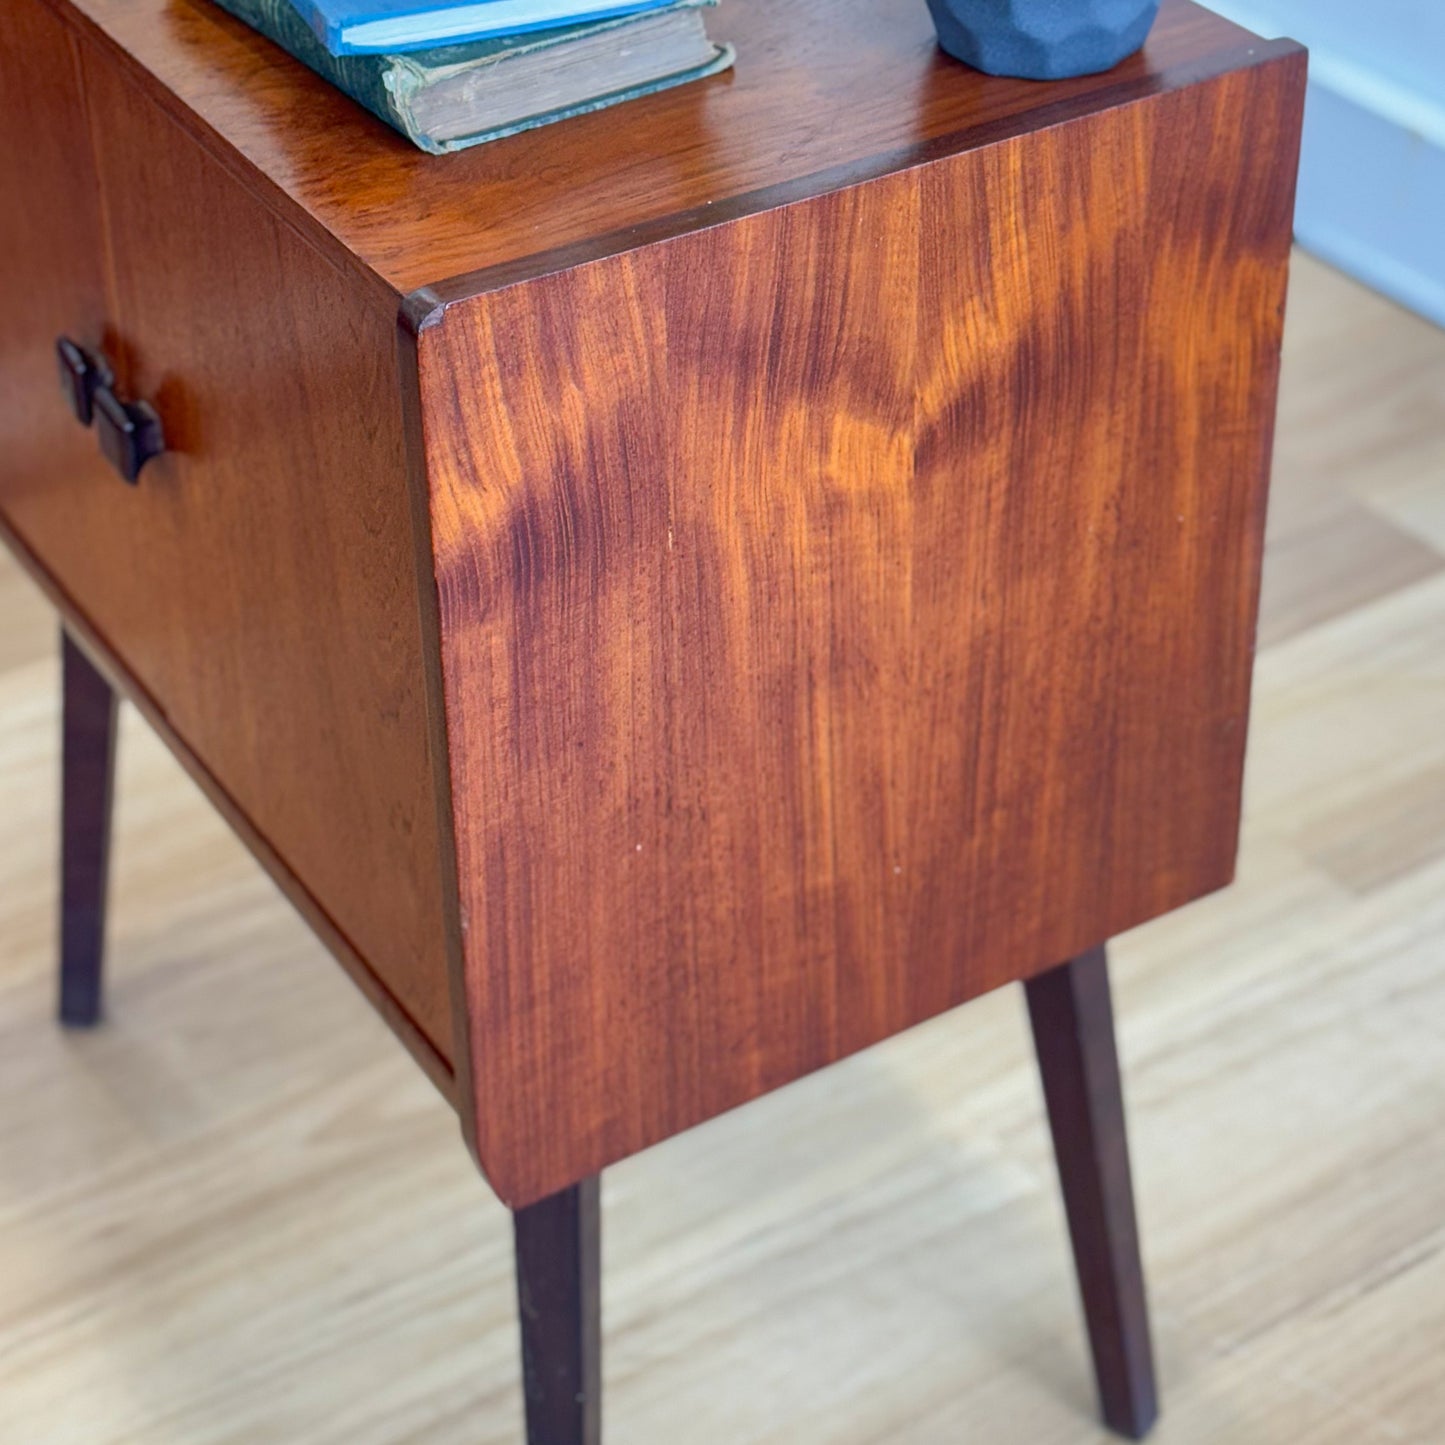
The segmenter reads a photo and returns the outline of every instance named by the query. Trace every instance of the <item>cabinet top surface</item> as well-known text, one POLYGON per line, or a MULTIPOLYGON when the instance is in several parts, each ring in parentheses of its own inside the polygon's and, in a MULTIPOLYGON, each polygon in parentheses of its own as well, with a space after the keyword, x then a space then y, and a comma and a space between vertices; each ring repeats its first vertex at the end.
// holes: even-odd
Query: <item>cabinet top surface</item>
POLYGON ((1146 50, 1105 75, 1052 83, 997 79, 973 71, 939 52, 924 0, 726 0, 707 15, 710 34, 738 46, 734 72, 446 157, 424 155, 259 35, 204 0, 49 0, 94 27, 138 67, 137 79, 253 186, 324 245, 339 244, 401 294, 434 285, 455 294, 623 246, 912 164, 925 155, 1056 122, 1066 116, 1248 61, 1256 38, 1186 0, 1166 0, 1146 50))

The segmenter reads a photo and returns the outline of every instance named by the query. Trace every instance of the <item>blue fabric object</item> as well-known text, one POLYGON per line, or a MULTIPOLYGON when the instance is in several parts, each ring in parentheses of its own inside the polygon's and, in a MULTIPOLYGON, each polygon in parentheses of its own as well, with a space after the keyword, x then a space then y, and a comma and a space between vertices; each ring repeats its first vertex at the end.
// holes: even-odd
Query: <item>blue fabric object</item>
POLYGON ((968 64, 990 74, 1045 80, 1090 74, 1107 70, 1142 46, 1158 12, 1159 0, 928 0, 942 49, 968 64))

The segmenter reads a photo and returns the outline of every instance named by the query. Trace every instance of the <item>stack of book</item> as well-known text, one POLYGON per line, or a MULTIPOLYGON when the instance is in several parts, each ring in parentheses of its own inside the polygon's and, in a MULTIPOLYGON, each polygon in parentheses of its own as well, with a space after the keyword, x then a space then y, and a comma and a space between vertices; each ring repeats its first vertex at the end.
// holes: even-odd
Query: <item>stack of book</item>
POLYGON ((216 0, 224 9, 252 26, 427 151, 442 154, 711 75, 732 65, 733 50, 708 39, 701 12, 717 0, 216 0))

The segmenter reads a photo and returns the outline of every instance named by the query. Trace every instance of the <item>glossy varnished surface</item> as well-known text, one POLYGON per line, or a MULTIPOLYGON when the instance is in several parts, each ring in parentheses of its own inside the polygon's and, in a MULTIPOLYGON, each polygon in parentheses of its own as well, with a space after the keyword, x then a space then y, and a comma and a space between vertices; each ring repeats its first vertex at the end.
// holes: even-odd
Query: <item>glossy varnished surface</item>
POLYGON ((1045 85, 985 77, 940 54, 923 0, 726 0, 707 16, 710 31, 738 45, 736 72, 447 158, 425 156, 239 22, 202 0, 74 0, 74 9, 94 22, 151 77, 166 103, 247 159, 242 171, 275 203, 314 223, 401 292, 780 185, 838 166, 866 162, 990 123, 1024 125, 1030 111, 1129 87, 1147 88, 1173 72, 1246 52, 1254 37, 1184 0, 1167 0, 1146 50, 1107 75, 1045 85))
POLYGON ((1008 980, 1042 969, 1227 882, 1232 871, 1304 56, 1287 46, 1253 68, 449 306, 418 344, 461 905, 477 1143, 484 1170, 507 1202, 518 1205, 1008 980))

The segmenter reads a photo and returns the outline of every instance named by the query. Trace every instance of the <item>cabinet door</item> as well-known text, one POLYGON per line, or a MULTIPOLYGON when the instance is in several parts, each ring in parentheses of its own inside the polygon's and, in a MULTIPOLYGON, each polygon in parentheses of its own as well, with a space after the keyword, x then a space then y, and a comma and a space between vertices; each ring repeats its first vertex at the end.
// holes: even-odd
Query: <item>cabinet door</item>
POLYGON ((130 593, 134 566, 127 533, 113 525, 127 489, 99 457, 94 434, 77 420, 60 392, 55 345, 62 334, 97 353, 111 343, 105 294, 101 216, 96 173, 80 79, 80 43, 70 27, 40 0, 7 0, 0 15, 0 364, 0 513, 24 545, 45 561, 80 609, 92 617, 107 617, 119 593, 130 593))
POLYGON ((314 245, 251 188, 242 160, 196 134, 98 40, 73 44, 37 0, 18 0, 25 30, 8 49, 3 106, 29 70, 64 75, 65 85, 30 124, 47 138, 45 156, 7 159, 6 199, 40 188, 42 199, 23 226, 9 290, 28 308, 5 361, 26 387, 6 408, 7 429, 19 429, 27 460, 8 475, 5 505, 13 526, 230 802, 381 983, 390 1000, 443 1057, 450 1055, 450 1017, 441 919, 440 856, 425 718, 424 673, 397 366, 396 301, 356 267, 314 245), (104 351, 123 399, 152 404, 163 425, 166 449, 129 485, 97 455, 97 437, 66 416, 49 352, 59 330, 104 351), (94 167, 85 182, 56 180, 78 156, 94 167), (105 266, 99 267, 96 215, 104 217, 105 266), (70 215, 81 215, 85 236, 70 233, 70 215))

